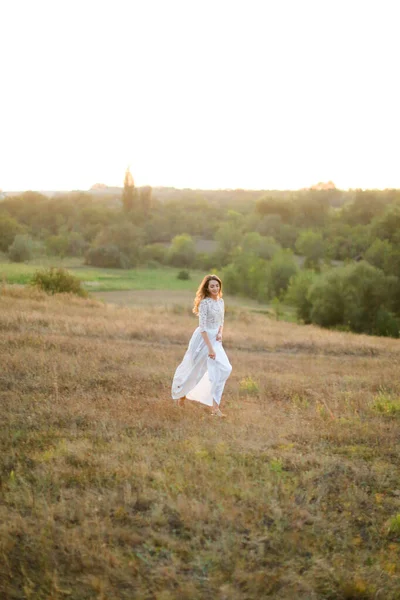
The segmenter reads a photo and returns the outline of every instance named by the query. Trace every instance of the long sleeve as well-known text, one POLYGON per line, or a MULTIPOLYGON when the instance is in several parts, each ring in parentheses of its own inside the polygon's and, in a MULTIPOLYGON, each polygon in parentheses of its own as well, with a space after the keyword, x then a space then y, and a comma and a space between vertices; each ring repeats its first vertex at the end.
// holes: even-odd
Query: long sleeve
POLYGON ((204 300, 202 300, 199 305, 199 327, 201 332, 202 332, 206 331, 207 321, 207 302, 204 300))
POLYGON ((223 327, 224 323, 224 314, 225 310, 224 305, 224 301, 225 300, 221 299, 221 328, 223 327))

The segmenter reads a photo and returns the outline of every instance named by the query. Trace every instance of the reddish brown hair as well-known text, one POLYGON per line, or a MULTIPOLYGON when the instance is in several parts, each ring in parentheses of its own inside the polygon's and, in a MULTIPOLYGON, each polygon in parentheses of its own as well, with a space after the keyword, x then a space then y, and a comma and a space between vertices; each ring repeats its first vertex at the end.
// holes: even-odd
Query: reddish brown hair
POLYGON ((194 300, 193 313, 198 315, 199 311, 199 305, 202 300, 210 295, 209 293, 208 286, 210 281, 214 280, 218 282, 220 287, 219 294, 219 298, 221 298, 223 294, 222 293, 222 281, 216 274, 210 274, 205 276, 199 286, 194 300))

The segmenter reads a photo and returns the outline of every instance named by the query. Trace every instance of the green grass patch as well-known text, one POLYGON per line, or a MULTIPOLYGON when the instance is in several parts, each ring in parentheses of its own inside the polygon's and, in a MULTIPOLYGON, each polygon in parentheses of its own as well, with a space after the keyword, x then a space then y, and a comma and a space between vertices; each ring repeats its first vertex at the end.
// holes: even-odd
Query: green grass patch
POLYGON ((65 268, 81 280, 88 291, 116 291, 139 290, 184 290, 195 291, 205 273, 197 271, 190 271, 190 280, 177 279, 180 269, 167 267, 153 269, 143 268, 125 270, 119 269, 103 269, 84 265, 82 259, 57 259, 43 258, 27 263, 16 263, 4 262, 0 263, 0 280, 8 284, 28 284, 37 270, 52 266, 65 268))

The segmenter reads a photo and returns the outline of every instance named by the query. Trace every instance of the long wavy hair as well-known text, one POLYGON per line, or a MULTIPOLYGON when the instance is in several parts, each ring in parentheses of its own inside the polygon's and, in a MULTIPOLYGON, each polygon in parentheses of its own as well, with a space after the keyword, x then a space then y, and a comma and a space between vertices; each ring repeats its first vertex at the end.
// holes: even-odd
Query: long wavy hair
POLYGON ((205 276, 199 286, 194 300, 193 313, 197 315, 199 314, 199 305, 201 301, 205 298, 210 296, 208 288, 209 282, 212 280, 218 281, 220 288, 218 297, 221 298, 223 294, 222 291, 222 281, 216 274, 210 274, 205 276))

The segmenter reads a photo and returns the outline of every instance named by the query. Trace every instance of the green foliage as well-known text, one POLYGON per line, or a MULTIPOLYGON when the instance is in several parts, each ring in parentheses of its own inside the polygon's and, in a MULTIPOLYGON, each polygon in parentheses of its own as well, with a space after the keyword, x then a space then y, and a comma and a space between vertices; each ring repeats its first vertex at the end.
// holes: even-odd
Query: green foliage
POLYGON ((93 245, 94 249, 99 248, 103 249, 98 253, 90 251, 87 255, 92 262, 87 264, 96 264, 97 267, 102 265, 93 263, 93 260, 98 261, 100 256, 103 256, 106 261, 108 260, 114 263, 107 266, 114 266, 123 268, 127 268, 135 266, 139 263, 143 236, 141 229, 129 222, 125 222, 108 226, 97 235, 93 245), (117 247, 118 253, 114 252, 117 247))
POLYGON ((378 309, 375 319, 375 324, 371 331, 373 333, 380 336, 398 338, 400 333, 400 319, 392 312, 385 308, 383 307, 378 309))
POLYGON ((178 279, 183 280, 188 280, 192 277, 190 277, 190 272, 187 270, 182 270, 178 272, 177 277, 178 279))
POLYGON ((311 323, 311 313, 312 305, 309 296, 309 291, 313 283, 316 279, 316 275, 313 271, 303 270, 298 272, 295 276, 291 277, 285 299, 287 303, 294 305, 296 309, 296 315, 298 319, 304 321, 304 323, 311 323))
POLYGON ((263 259, 268 260, 272 258, 281 248, 272 237, 262 236, 257 232, 249 232, 244 235, 241 243, 241 247, 245 253, 252 253, 263 259))
POLYGON ((259 392, 259 386, 257 382, 250 376, 247 376, 240 381, 239 386, 239 393, 243 395, 251 395, 258 394, 259 392))
POLYGON ((286 291, 288 287, 290 279, 298 273, 298 267, 292 252, 286 249, 276 253, 272 259, 268 264, 267 278, 268 286, 268 297, 271 298, 276 297, 281 298, 286 291))
POLYGON ((390 293, 393 283, 391 278, 385 276, 383 272, 365 262, 361 262, 328 271, 315 281, 307 295, 311 305, 310 317, 312 322, 325 327, 345 327, 353 331, 385 335, 398 333, 398 327, 395 320, 387 309, 390 304, 390 293))
POLYGON ((191 236, 186 234, 175 236, 168 251, 167 258, 169 264, 178 267, 188 267, 193 266, 196 255, 196 251, 194 242, 191 236))
POLYGON ((122 202, 125 212, 129 212, 133 210, 135 202, 137 195, 135 187, 133 177, 128 167, 126 170, 124 181, 124 186, 122 196, 122 202))
POLYGON ((400 539, 400 513, 390 519, 388 523, 387 530, 387 534, 391 537, 397 538, 400 539))
POLYGON ((107 268, 116 268, 125 269, 130 267, 128 259, 120 250, 116 245, 110 244, 104 245, 93 247, 87 253, 85 259, 86 264, 93 266, 107 268))
POLYGON ((390 394, 388 394, 382 391, 375 397, 372 409, 378 412, 387 416, 394 417, 400 417, 400 400, 398 397, 394 397, 390 394))
POLYGON ((225 288, 228 293, 245 295, 255 299, 268 296, 265 290, 267 285, 267 262, 259 258, 252 253, 245 253, 241 249, 237 249, 234 255, 233 262, 222 270, 222 276, 225 288))
POLYGON ((28 260, 32 258, 34 251, 34 245, 33 241, 29 235, 23 234, 17 234, 15 237, 13 242, 9 248, 8 255, 11 260, 15 262, 23 262, 28 260))
POLYGON ((365 259, 372 265, 386 272, 386 267, 389 258, 393 250, 391 243, 387 240, 375 239, 371 246, 367 250, 365 254, 365 259))
POLYGON ((324 255, 324 241, 321 233, 317 233, 311 230, 307 230, 302 232, 301 232, 296 242, 296 249, 299 254, 305 256, 305 268, 319 268, 319 265, 324 255))
POLYGON ((242 233, 238 227, 232 222, 222 223, 216 234, 215 238, 219 245, 218 248, 218 256, 220 264, 227 264, 231 260, 233 253, 240 243, 242 237, 242 233))
POLYGON ((372 226, 372 235, 381 239, 389 241, 396 244, 400 244, 400 206, 396 205, 388 205, 386 209, 382 216, 381 216, 375 220, 372 226))
POLYGON ((141 257, 144 262, 152 261, 156 261, 157 263, 162 264, 166 261, 167 249, 165 245, 160 243, 155 243, 153 244, 149 244, 144 247, 142 251, 141 257))
POLYGON ((87 297, 87 292, 82 287, 80 279, 70 273, 65 269, 52 267, 48 269, 39 270, 32 276, 31 285, 40 289, 50 294, 63 293, 71 293, 83 297, 87 297))
POLYGON ((17 234, 21 234, 23 231, 23 227, 19 224, 17 220, 11 217, 5 213, 0 213, 0 252, 6 252, 13 242, 17 234))
POLYGON ((68 240, 67 236, 63 235, 54 235, 46 238, 46 245, 47 251, 49 255, 54 255, 63 257, 67 254, 68 244, 68 240))

